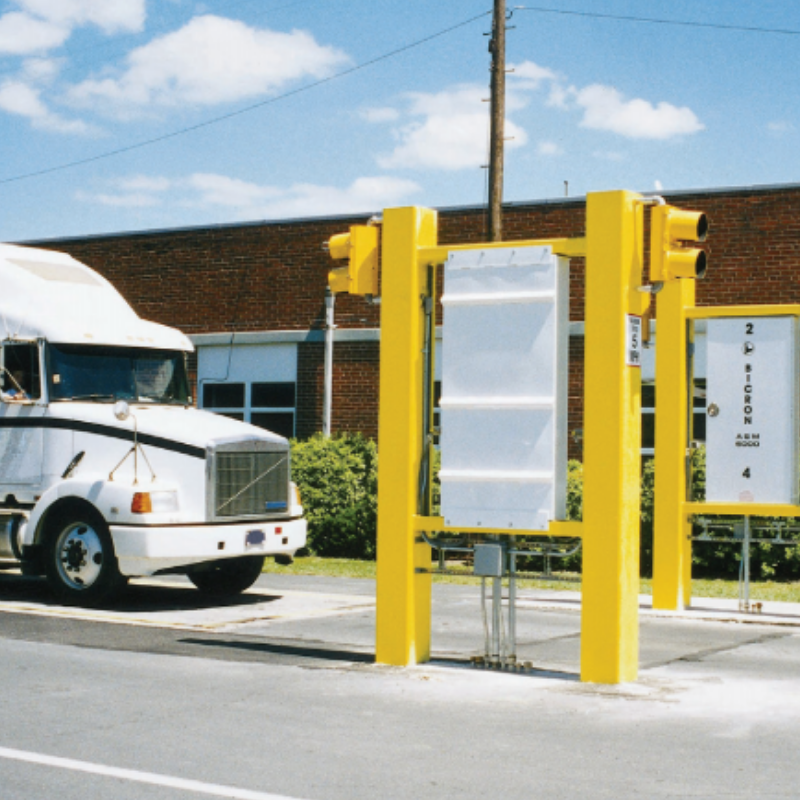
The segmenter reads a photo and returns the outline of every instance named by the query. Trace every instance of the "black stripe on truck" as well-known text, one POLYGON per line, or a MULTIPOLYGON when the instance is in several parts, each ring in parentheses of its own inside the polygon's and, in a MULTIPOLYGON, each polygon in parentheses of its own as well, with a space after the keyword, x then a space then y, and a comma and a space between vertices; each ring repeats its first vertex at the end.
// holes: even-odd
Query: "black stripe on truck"
MULTIPOLYGON (((135 437, 133 431, 100 424, 68 419, 47 417, 0 417, 0 429, 29 429, 36 428, 69 430, 133 442, 135 437)), ((202 459, 206 459, 206 449, 173 440, 140 432, 136 438, 140 444, 182 454, 190 457, 202 459)))

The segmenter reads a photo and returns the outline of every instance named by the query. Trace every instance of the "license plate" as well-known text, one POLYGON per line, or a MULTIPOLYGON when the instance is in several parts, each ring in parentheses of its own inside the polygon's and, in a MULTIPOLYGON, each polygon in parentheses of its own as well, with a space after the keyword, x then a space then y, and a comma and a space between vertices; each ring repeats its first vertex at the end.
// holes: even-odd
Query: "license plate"
POLYGON ((266 535, 263 530, 251 530, 246 533, 245 542, 245 547, 248 548, 261 546, 265 543, 266 535))

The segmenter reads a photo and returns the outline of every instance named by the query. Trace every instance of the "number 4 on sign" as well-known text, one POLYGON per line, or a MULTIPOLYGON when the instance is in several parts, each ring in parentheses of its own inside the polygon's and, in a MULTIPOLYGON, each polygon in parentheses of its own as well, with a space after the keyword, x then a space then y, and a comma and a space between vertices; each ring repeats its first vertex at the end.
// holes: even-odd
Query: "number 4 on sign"
POLYGON ((742 476, 749 479, 751 476, 750 468, 748 467, 743 471, 742 476))

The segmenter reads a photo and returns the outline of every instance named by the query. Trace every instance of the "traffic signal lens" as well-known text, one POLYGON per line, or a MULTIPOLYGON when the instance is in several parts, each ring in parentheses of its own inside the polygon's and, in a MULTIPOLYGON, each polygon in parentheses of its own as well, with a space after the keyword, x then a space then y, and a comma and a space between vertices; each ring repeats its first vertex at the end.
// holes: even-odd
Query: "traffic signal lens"
POLYGON ((652 283, 683 278, 703 278, 707 272, 708 257, 705 251, 691 244, 705 241, 709 230, 708 218, 704 213, 680 209, 664 204, 653 207, 651 219, 650 276, 652 283))
POLYGON ((695 277, 699 279, 704 278, 707 270, 707 256, 706 251, 700 250, 695 265, 695 277))

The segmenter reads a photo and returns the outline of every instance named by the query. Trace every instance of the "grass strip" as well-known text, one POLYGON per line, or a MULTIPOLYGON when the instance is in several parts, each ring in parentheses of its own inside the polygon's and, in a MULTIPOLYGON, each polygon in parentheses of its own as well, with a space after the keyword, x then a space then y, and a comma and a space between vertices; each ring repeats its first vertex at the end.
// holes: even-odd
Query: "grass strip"
MULTIPOLYGON (((362 560, 308 556, 295 559, 294 563, 288 567, 277 566, 271 558, 266 561, 264 571, 270 573, 334 577, 375 579, 376 573, 376 562, 362 560)), ((800 603, 800 582, 752 581, 750 585, 750 600, 800 603)), ((738 581, 715 579, 692 579, 692 595, 698 597, 737 599, 739 595, 738 581)), ((581 582, 554 581, 523 578, 518 580, 519 589, 581 590, 581 582)), ((472 576, 433 575, 434 583, 466 585, 477 584, 478 579, 472 576)), ((642 578, 640 584, 641 594, 652 594, 652 579, 642 578)), ((580 578, 575 574, 562 574, 568 578, 580 578)))

